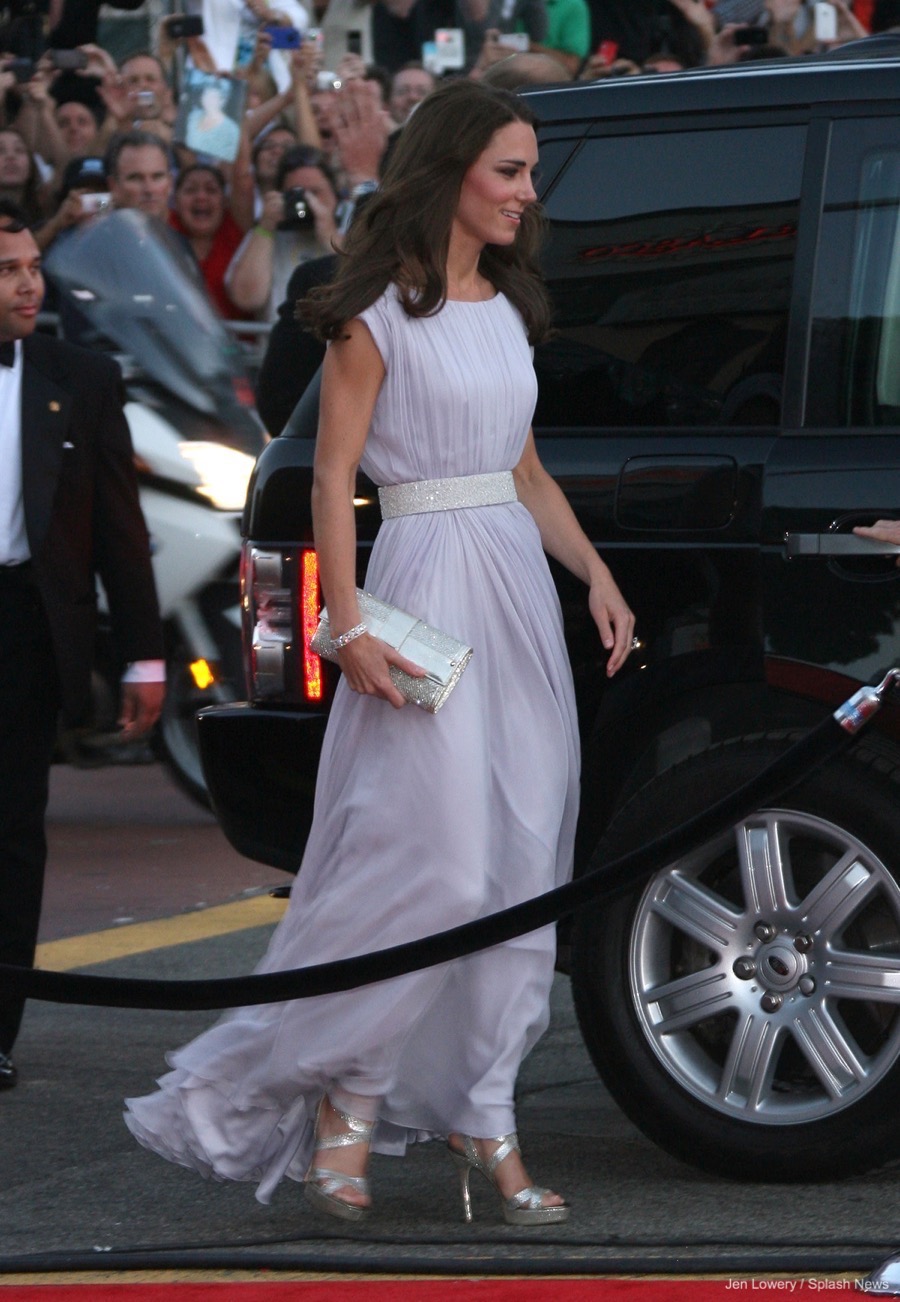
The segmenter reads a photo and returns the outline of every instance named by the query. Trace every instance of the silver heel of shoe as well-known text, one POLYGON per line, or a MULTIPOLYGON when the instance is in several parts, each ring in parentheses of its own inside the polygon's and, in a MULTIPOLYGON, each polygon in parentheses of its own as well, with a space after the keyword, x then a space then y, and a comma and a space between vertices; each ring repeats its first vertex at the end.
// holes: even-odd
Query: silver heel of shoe
MULTIPOLYGON (((479 1156, 473 1138, 463 1135, 463 1152, 448 1145, 448 1150, 459 1171, 465 1220, 471 1223, 472 1217, 469 1178, 472 1170, 478 1170, 500 1194, 495 1172, 500 1163, 512 1152, 520 1152, 517 1134, 494 1137, 498 1146, 486 1162, 479 1156)), ((527 1186, 511 1197, 503 1200, 502 1208, 505 1222, 514 1225, 531 1226, 562 1223, 568 1220, 571 1208, 568 1203, 545 1205, 542 1199, 552 1191, 536 1186, 527 1186)))
POLYGON ((466 1223, 471 1223, 473 1218, 469 1180, 472 1168, 465 1154, 460 1153, 448 1146, 449 1152, 458 1172, 460 1184, 460 1190, 462 1199, 464 1219, 466 1223))
MULTIPOLYGON (((355 1176, 311 1165, 305 1179, 305 1191, 307 1199, 317 1209, 341 1219, 357 1222, 370 1213, 371 1207, 350 1203, 336 1195, 341 1188, 349 1187, 357 1190, 365 1196, 369 1196, 369 1182, 365 1176, 355 1176)), ((369 1144, 374 1125, 335 1108, 337 1114, 348 1127, 348 1131, 325 1138, 318 1137, 319 1120, 325 1101, 324 1095, 318 1107, 316 1122, 316 1151, 331 1150, 358 1144, 369 1144)))

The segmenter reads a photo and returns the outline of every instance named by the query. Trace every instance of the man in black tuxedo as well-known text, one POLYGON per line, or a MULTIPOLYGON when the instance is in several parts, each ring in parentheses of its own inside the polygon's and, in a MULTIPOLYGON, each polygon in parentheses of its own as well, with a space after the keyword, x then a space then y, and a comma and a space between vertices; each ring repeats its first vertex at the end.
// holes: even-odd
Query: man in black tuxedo
MULTIPOLYGON (((77 725, 88 719, 96 614, 95 573, 103 580, 120 656, 128 666, 123 681, 120 727, 132 738, 150 729, 158 717, 164 692, 163 646, 146 529, 140 510, 120 372, 112 359, 33 332, 44 291, 38 247, 14 206, 0 201, 0 962, 29 967, 33 962, 40 911, 46 852, 44 825, 51 755, 60 711, 68 724, 77 725)), ((24 1000, 5 994, 0 984, 0 1089, 14 1085, 18 1075, 9 1055, 21 1022, 24 1000)))

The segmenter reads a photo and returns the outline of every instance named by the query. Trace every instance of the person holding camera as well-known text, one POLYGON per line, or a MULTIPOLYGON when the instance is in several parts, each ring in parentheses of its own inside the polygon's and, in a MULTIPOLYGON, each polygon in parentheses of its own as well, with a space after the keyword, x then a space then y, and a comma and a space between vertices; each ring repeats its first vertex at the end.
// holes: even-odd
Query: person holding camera
POLYGON ((337 186, 330 166, 321 152, 304 145, 286 150, 280 161, 276 178, 277 188, 264 195, 262 211, 256 223, 241 243, 226 273, 225 287, 231 300, 241 312, 264 321, 273 321, 293 270, 300 263, 329 253, 340 243, 337 186))
POLYGON ((80 75, 98 79, 98 94, 108 113, 106 128, 107 137, 137 129, 154 134, 167 143, 171 141, 176 106, 163 64, 151 52, 143 51, 130 55, 117 66, 108 53, 99 46, 89 45, 82 48, 89 60, 80 75))
POLYGON ((57 240, 111 206, 111 199, 108 193, 103 159, 96 156, 73 157, 62 171, 56 197, 56 208, 50 217, 33 231, 35 241, 42 254, 57 240))

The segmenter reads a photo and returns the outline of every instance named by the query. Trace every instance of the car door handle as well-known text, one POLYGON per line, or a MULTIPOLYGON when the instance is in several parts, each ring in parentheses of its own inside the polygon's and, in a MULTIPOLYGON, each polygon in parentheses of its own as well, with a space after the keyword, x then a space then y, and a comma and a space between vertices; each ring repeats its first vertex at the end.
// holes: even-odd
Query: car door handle
POLYGON ((785 554, 787 559, 798 559, 818 556, 855 557, 882 555, 900 555, 900 545, 886 543, 858 536, 852 533, 800 533, 786 532, 785 537, 785 554))

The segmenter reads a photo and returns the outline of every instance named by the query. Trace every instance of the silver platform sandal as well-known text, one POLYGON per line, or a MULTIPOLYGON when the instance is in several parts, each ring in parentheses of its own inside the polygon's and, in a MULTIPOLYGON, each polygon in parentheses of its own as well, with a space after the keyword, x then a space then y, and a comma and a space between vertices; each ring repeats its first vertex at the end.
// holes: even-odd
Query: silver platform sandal
MULTIPOLYGON (((333 1216, 350 1221, 360 1221, 370 1212, 371 1208, 350 1203, 336 1196, 339 1189, 349 1186, 368 1196, 369 1184, 367 1177, 349 1175, 329 1169, 311 1165, 305 1179, 305 1190, 308 1201, 316 1208, 333 1216)), ((323 1096, 318 1108, 316 1126, 316 1150, 331 1150, 358 1144, 369 1144, 375 1123, 356 1118, 337 1108, 328 1100, 333 1109, 349 1128, 346 1132, 323 1138, 318 1137, 318 1123, 325 1100, 323 1096)))
MULTIPOLYGON (((516 1133, 493 1138, 499 1145, 486 1162, 479 1156, 473 1139, 469 1136, 461 1136, 463 1143, 462 1153, 448 1143, 448 1150, 459 1173, 465 1222, 469 1223, 473 1220, 469 1182, 472 1170, 478 1170, 499 1193, 495 1172, 500 1163, 512 1152, 521 1152, 516 1133)), ((552 1191, 535 1186, 527 1186, 511 1197, 502 1201, 503 1217, 508 1224, 531 1226, 567 1222, 571 1210, 569 1204, 543 1206, 543 1196, 552 1191)))

